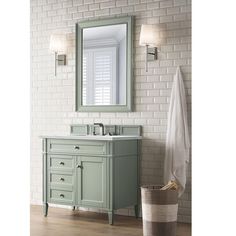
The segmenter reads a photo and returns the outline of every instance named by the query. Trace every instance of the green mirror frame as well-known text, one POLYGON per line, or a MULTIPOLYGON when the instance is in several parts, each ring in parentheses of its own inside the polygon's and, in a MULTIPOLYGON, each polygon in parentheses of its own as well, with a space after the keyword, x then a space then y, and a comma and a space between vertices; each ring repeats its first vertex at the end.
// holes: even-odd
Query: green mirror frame
POLYGON ((132 15, 127 17, 121 17, 106 19, 99 19, 80 22, 76 24, 76 101, 76 105, 75 109, 79 112, 123 112, 132 111, 133 97, 133 19, 132 15), (127 45, 126 50, 126 93, 126 105, 86 105, 88 106, 82 104, 82 80, 83 70, 82 64, 83 52, 83 29, 87 28, 112 25, 118 24, 127 24, 126 37, 126 41, 127 45))

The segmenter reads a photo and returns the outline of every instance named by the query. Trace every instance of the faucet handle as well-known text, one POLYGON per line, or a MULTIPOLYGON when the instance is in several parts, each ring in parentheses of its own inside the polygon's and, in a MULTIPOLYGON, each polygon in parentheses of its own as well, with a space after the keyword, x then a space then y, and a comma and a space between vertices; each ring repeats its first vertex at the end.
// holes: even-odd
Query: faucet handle
POLYGON ((101 127, 101 126, 105 126, 101 123, 94 123, 94 125, 97 125, 101 127))

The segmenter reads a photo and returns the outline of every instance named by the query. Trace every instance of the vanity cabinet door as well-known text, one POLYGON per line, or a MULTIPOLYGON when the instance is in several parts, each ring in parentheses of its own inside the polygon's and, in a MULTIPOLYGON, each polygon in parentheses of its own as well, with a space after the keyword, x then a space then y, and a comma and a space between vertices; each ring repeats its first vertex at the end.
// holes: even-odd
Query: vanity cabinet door
POLYGON ((79 156, 77 159, 77 181, 78 197, 77 202, 78 200, 78 205, 85 206, 91 206, 103 208, 107 208, 107 159, 103 157, 97 157, 79 156))

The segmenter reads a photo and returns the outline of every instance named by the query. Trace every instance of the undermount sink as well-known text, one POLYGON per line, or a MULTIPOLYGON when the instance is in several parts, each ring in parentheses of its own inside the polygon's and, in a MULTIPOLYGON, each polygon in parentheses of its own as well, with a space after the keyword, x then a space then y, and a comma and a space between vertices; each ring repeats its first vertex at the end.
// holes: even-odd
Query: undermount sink
POLYGON ((52 138, 69 139, 87 140, 123 140, 138 139, 142 139, 142 136, 130 135, 102 135, 104 136, 98 135, 69 135, 65 136, 42 136, 42 138, 52 138))
POLYGON ((137 139, 141 139, 141 136, 124 135, 103 135, 105 136, 97 135, 88 135, 86 136, 73 136, 74 138, 83 139, 101 140, 120 140, 137 139))
POLYGON ((127 140, 138 140, 142 139, 141 132, 141 127, 137 125, 104 125, 101 123, 95 123, 91 125, 81 124, 75 124, 70 126, 70 134, 66 135, 44 135, 39 137, 43 138, 47 138, 69 140, 92 140, 97 141, 95 140, 106 141, 127 140), (103 134, 106 133, 106 135, 101 135, 99 134, 103 134))

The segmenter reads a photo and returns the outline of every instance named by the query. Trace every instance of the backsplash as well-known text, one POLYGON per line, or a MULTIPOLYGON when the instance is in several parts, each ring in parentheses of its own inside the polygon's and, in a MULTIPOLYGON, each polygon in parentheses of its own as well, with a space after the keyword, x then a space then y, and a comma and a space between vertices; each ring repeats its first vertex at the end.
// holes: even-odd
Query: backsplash
MULTIPOLYGON (((31 75, 31 204, 42 204, 42 159, 41 152, 42 142, 38 136, 43 135, 69 135, 71 124, 92 124, 96 122, 101 122, 106 125, 141 125, 143 138, 142 143, 141 184, 162 184, 163 178, 163 167, 167 116, 173 77, 179 64, 183 73, 187 97, 189 122, 190 127, 191 117, 191 1, 187 0, 121 0, 117 1, 97 0, 31 0, 31 62, 32 66, 31 75), (106 17, 122 16, 131 15, 135 16, 134 40, 134 112, 115 113, 83 112, 84 113, 74 112, 75 108, 75 23, 82 20, 106 17), (145 48, 138 45, 141 24, 159 24, 165 32, 165 41, 161 46, 157 61, 149 62, 149 71, 145 73, 145 48), (54 76, 54 55, 49 52, 49 41, 51 33, 59 31, 66 33, 70 43, 67 55, 67 66, 58 67, 57 77, 54 76)), ((184 222, 191 222, 191 166, 189 166, 186 190, 179 202, 179 213, 178 220, 184 222)), ((133 215, 133 209, 118 210, 119 214, 133 215)))
MULTIPOLYGON (((128 135, 141 136, 142 134, 142 127, 137 125, 104 125, 104 134, 107 135, 128 135)), ((79 125, 75 124, 70 126, 70 134, 73 135, 95 135, 93 134, 98 135, 100 134, 98 126, 92 124, 92 125, 87 124, 81 125, 79 125)))

